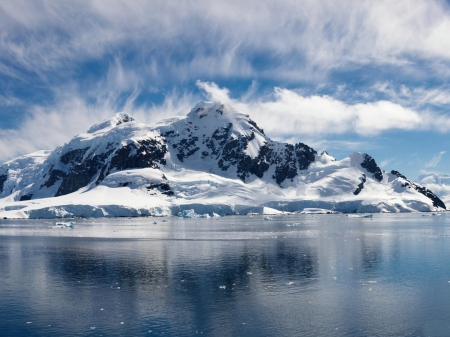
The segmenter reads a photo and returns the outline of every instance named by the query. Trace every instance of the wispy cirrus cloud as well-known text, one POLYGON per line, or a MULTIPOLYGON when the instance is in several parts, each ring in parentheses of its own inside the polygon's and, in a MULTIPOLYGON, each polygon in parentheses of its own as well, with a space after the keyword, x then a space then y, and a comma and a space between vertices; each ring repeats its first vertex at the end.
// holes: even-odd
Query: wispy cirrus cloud
POLYGON ((43 149, 50 150, 62 145, 78 134, 84 132, 92 125, 102 120, 110 118, 119 111, 129 112, 138 120, 145 123, 152 123, 176 115, 183 115, 187 113, 196 101, 190 93, 171 92, 167 93, 163 102, 157 105, 139 105, 135 103, 136 93, 130 95, 124 100, 120 100, 111 93, 104 93, 96 98, 92 103, 88 103, 75 88, 61 88, 64 93, 58 93, 59 100, 52 107, 36 105, 30 107, 26 116, 16 128, 0 130, 0 163, 15 157, 43 149))
POLYGON ((237 108, 250 114, 271 134, 282 139, 296 134, 302 137, 309 136, 317 136, 350 133, 366 136, 374 136, 389 130, 422 130, 437 129, 443 132, 450 132, 450 117, 444 114, 440 115, 432 113, 428 111, 420 112, 389 101, 379 101, 363 103, 349 104, 329 96, 320 96, 316 95, 304 96, 290 89, 275 88, 272 96, 261 99, 245 102, 230 98, 228 89, 218 87, 216 83, 199 82, 199 87, 204 90, 210 99, 229 102, 237 108))
POLYGON ((413 72, 421 72, 421 76, 441 75, 443 67, 449 73, 450 43, 446 37, 450 27, 450 17, 447 5, 440 1, 413 0, 364 2, 350 0, 338 3, 328 0, 295 2, 287 1, 207 1, 147 2, 128 0, 61 2, 13 0, 1 2, 0 9, 2 62, 4 72, 13 72, 17 65, 26 70, 39 73, 44 79, 48 71, 64 69, 75 71, 78 63, 114 55, 133 55, 131 60, 144 68, 144 73, 153 75, 158 79, 178 77, 185 80, 206 76, 234 76, 250 78, 273 78, 291 81, 318 79, 334 69, 351 69, 363 65, 380 65, 387 64, 413 72), (428 60, 428 66, 417 67, 417 62, 428 60))
POLYGON ((447 2, 437 0, 361 1, 357 0, 255 1, 193 1, 87 0, 69 2, 38 0, 5 0, 0 3, 0 109, 0 158, 7 159, 36 149, 53 148, 100 120, 124 108, 144 121, 154 121, 166 116, 187 112, 200 96, 196 84, 214 98, 231 101, 239 110, 249 113, 273 138, 292 141, 308 141, 324 148, 331 146, 358 150, 377 147, 372 137, 393 130, 405 131, 426 130, 449 132, 450 123, 446 108, 450 105, 450 88, 447 84, 450 73, 450 8, 447 2), (343 139, 345 135, 357 135, 356 139, 343 139))
POLYGON ((440 152, 434 155, 429 161, 424 164, 425 167, 430 168, 435 167, 438 165, 446 151, 440 151, 440 152))

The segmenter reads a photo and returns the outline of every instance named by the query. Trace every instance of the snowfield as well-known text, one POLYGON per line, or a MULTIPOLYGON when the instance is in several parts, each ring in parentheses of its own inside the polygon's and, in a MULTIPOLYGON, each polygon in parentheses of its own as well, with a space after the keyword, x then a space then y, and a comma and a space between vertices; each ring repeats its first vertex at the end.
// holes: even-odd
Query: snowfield
POLYGON ((288 144, 272 141, 250 118, 221 103, 201 102, 195 106, 187 116, 168 119, 152 125, 140 123, 127 114, 118 114, 108 120, 93 126, 85 133, 78 135, 68 143, 52 151, 41 151, 7 162, 0 166, 0 217, 15 218, 48 218, 188 215, 193 216, 210 216, 238 214, 277 214, 285 212, 343 212, 356 213, 379 212, 444 211, 445 204, 428 189, 407 179, 397 171, 385 172, 380 169, 373 158, 366 154, 356 152, 339 161, 325 152, 319 154, 304 143, 288 144))

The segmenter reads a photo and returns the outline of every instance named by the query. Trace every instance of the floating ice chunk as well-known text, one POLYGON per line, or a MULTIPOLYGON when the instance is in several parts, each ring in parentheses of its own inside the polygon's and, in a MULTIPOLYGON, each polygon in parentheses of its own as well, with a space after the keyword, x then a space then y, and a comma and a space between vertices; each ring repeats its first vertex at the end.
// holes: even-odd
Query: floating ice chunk
POLYGON ((292 282, 288 282, 287 285, 293 285, 295 283, 291 281, 292 282))
POLYGON ((56 222, 55 226, 51 226, 51 228, 69 228, 73 229, 74 227, 74 223, 72 222, 56 222))
POLYGON ((373 214, 347 214, 347 217, 354 218, 373 218, 373 214))
POLYGON ((302 210, 304 211, 299 212, 301 213, 299 214, 338 214, 339 212, 327 209, 317 208, 306 208, 302 210))
POLYGON ((252 272, 247 272, 248 275, 252 275, 252 272))
POLYGON ((288 224, 285 226, 292 227, 296 227, 300 225, 299 223, 291 223, 293 224, 288 224))
POLYGON ((177 215, 178 217, 187 218, 198 218, 199 216, 199 214, 195 213, 194 209, 189 209, 191 210, 184 210, 178 213, 177 215))
POLYGON ((265 220, 269 221, 272 220, 272 218, 268 216, 264 217, 264 221, 265 220))
POLYGON ((219 289, 226 289, 226 286, 219 286, 219 289))

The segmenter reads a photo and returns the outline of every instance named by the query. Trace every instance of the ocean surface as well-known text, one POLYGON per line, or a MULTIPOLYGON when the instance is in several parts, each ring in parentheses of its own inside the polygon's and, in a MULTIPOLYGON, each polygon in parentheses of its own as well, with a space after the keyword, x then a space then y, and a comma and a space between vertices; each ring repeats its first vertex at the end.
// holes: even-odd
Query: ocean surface
POLYGON ((0 220, 0 336, 222 336, 450 336, 450 214, 374 214, 372 218, 350 218, 343 215, 318 215, 274 216, 267 220, 262 216, 239 216, 214 219, 144 218, 96 219, 74 220, 74 228, 57 228, 52 220, 0 220))

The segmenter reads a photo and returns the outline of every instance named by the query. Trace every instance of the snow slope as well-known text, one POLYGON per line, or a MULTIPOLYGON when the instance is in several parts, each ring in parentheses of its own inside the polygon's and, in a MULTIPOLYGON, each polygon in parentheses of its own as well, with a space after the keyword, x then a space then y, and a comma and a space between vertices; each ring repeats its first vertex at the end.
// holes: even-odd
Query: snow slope
POLYGON ((450 204, 450 175, 436 174, 429 174, 427 175, 423 175, 418 178, 417 181, 418 184, 425 186, 431 190, 446 204, 450 204))
POLYGON ((43 151, 13 160, 0 166, 0 216, 26 218, 122 216, 169 215, 192 209, 199 214, 245 214, 257 209, 264 213, 268 210, 294 212, 310 207, 343 212, 382 212, 437 211, 446 209, 444 203, 429 190, 407 179, 397 171, 383 172, 369 155, 355 152, 339 162, 325 152, 319 155, 315 150, 303 143, 289 144, 273 141, 249 117, 224 104, 209 102, 200 102, 186 116, 173 118, 151 125, 140 123, 127 114, 117 114, 110 119, 93 126, 86 132, 75 137, 69 142, 51 152, 43 151))

